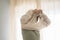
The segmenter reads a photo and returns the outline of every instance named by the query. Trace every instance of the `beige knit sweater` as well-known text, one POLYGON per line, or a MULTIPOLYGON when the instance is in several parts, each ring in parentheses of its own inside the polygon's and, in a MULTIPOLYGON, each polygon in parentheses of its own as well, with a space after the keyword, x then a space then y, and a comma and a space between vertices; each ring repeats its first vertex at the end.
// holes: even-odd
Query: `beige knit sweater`
POLYGON ((50 24, 50 20, 49 19, 44 13, 40 14, 36 14, 32 11, 34 10, 29 10, 26 14, 21 17, 21 25, 22 29, 33 30, 41 30, 41 29, 46 27, 50 24), (39 17, 37 19, 37 16, 41 16, 39 17), (34 13, 34 14, 33 15, 33 13, 34 13))

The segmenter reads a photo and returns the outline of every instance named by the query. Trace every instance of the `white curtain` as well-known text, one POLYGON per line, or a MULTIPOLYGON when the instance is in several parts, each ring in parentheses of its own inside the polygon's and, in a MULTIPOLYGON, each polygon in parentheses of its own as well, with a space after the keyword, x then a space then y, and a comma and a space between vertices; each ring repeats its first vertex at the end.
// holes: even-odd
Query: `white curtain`
MULTIPOLYGON (((51 22, 51 24, 49 25, 50 26, 41 30, 40 31, 40 40, 60 40, 59 36, 60 38, 60 20, 59 22, 60 18, 59 19, 60 15, 59 13, 60 13, 59 9, 60 11, 60 4, 59 6, 60 1, 58 0, 42 0, 40 1, 41 5, 41 8, 46 15, 50 18, 51 22)), ((16 21, 16 36, 17 40, 24 40, 22 39, 21 30, 21 25, 20 20, 21 16, 25 14, 28 10, 33 9, 37 8, 36 7, 36 5, 35 0, 20 0, 19 2, 18 0, 16 7, 15 7, 16 21)))
POLYGON ((16 36, 17 40, 24 40, 22 38, 21 31, 21 27, 20 20, 21 16, 25 14, 28 10, 33 9, 35 9, 36 5, 35 4, 35 0, 20 0, 20 4, 17 5, 15 9, 16 9, 15 13, 16 11, 16 36))

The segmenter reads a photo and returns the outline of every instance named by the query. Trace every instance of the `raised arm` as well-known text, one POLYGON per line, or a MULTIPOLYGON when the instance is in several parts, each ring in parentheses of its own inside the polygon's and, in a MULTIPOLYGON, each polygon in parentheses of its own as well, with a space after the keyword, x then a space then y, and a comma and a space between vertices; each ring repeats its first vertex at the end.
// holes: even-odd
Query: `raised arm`
POLYGON ((22 24, 26 24, 28 20, 32 17, 32 10, 29 10, 26 14, 21 17, 21 19, 20 19, 22 24))
POLYGON ((46 27, 51 23, 50 20, 47 15, 43 14, 42 15, 42 25, 46 26, 46 27))
MULTIPOLYGON (((29 11, 28 14, 23 15, 21 18, 21 25, 23 29, 35 30, 39 29, 37 28, 38 26, 38 24, 36 24, 37 20, 36 18, 37 16, 35 13, 32 17, 32 14, 29 14, 29 11), (33 22, 34 22, 34 23, 33 24, 33 22)), ((30 13, 31 13, 31 12, 30 11, 30 13)))
POLYGON ((22 25, 21 23, 23 29, 34 30, 39 30, 43 28, 48 26, 50 24, 50 20, 49 19, 45 14, 41 15, 37 14, 34 14, 32 17, 32 14, 27 14, 29 15, 25 14, 27 15, 22 16, 21 21, 22 25), (36 22, 36 19, 38 15, 39 15, 39 19, 38 17, 39 22, 36 22), (32 22, 35 21, 34 23, 32 22))

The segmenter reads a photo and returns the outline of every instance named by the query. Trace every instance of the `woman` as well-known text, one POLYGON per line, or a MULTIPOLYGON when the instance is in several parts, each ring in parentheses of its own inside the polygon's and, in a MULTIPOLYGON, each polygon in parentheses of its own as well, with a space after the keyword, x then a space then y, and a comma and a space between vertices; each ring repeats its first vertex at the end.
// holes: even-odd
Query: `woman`
POLYGON ((39 10, 35 9, 36 10, 29 10, 26 14, 21 17, 21 22, 22 30, 23 40, 40 40, 40 35, 39 30, 41 30, 41 29, 46 27, 50 24, 50 20, 48 18, 42 11, 43 10, 39 10))

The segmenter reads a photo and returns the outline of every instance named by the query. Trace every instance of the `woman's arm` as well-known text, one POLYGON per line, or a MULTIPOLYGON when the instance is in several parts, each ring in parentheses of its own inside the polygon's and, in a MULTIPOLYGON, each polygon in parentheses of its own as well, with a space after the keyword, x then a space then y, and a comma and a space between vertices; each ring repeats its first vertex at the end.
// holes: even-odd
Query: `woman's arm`
POLYGON ((36 22, 36 23, 31 23, 31 20, 33 20, 32 22, 37 19, 34 19, 34 16, 35 16, 35 18, 37 18, 38 15, 37 14, 32 16, 32 15, 25 15, 21 18, 22 27, 23 29, 28 29, 28 30, 38 30, 48 26, 50 24, 50 21, 49 18, 45 14, 39 15, 39 18, 38 19, 39 19, 39 22, 36 22), (33 20, 34 19, 34 20, 33 20))
POLYGON ((29 10, 26 14, 22 16, 20 20, 21 20, 21 23, 26 24, 29 19, 31 19, 32 15, 32 10, 29 10))
POLYGON ((38 25, 39 24, 35 23, 37 20, 38 19, 34 19, 38 17, 37 16, 36 14, 32 15, 33 14, 29 15, 31 14, 26 14, 22 16, 21 19, 21 24, 22 28, 27 29, 33 30, 37 30, 38 29, 38 25), (35 21, 34 24, 33 21, 34 21, 35 21))
POLYGON ((39 16, 42 16, 38 19, 41 19, 42 23, 42 25, 46 27, 51 23, 49 18, 47 17, 48 16, 42 13, 43 14, 39 16))

